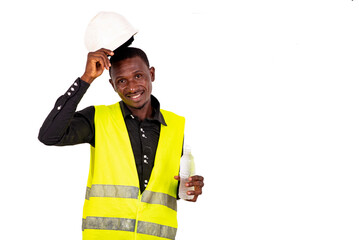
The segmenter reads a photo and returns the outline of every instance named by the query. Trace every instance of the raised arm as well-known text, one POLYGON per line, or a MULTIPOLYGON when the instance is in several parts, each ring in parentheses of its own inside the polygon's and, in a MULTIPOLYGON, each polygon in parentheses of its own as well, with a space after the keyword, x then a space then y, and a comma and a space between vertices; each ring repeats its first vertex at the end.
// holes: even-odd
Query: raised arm
POLYGON ((54 107, 45 120, 39 132, 38 139, 46 145, 55 145, 59 146, 68 145, 72 145, 82 143, 89 143, 94 146, 94 125, 93 121, 94 115, 94 107, 89 107, 76 113, 77 106, 80 101, 92 82, 103 73, 104 69, 109 69, 110 65, 108 55, 113 55, 112 51, 105 49, 101 49, 99 50, 88 54, 85 71, 81 78, 78 78, 65 93, 57 99, 54 107))

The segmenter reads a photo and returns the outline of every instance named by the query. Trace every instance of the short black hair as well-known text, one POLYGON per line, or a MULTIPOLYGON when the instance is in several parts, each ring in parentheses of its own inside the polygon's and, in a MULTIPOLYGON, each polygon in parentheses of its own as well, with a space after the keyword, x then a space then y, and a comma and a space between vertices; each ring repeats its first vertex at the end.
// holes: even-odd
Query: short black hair
POLYGON ((113 65, 116 63, 126 59, 136 57, 140 57, 148 67, 150 66, 149 63, 146 53, 142 50, 138 48, 130 47, 121 47, 114 50, 114 55, 110 58, 110 62, 112 66, 113 65))

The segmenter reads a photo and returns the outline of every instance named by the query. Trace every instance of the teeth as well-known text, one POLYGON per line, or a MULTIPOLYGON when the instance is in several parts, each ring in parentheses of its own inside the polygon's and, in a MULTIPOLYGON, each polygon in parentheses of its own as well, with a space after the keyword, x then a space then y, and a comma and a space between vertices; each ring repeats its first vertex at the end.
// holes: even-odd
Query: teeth
POLYGON ((141 95, 141 93, 139 93, 139 94, 131 96, 130 97, 130 98, 135 99, 139 98, 141 95))

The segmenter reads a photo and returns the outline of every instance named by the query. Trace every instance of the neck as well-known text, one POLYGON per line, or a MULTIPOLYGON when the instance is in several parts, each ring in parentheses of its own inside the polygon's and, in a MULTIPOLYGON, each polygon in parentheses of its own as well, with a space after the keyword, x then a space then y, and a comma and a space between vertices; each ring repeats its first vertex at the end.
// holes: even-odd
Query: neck
POLYGON ((136 116, 141 121, 142 121, 147 118, 151 118, 153 110, 152 107, 150 99, 145 105, 140 108, 134 108, 129 106, 127 107, 131 110, 132 114, 136 116))

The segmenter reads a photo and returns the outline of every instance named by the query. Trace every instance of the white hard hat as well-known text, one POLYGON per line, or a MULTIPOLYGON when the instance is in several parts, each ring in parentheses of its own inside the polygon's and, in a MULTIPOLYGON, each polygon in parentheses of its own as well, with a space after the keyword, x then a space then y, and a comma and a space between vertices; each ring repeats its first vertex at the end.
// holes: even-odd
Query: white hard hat
POLYGON ((113 51, 120 46, 126 42, 134 35, 138 32, 124 17, 119 14, 112 12, 99 12, 90 22, 87 27, 85 34, 85 45, 89 52, 95 51, 101 48, 105 48, 113 51))

